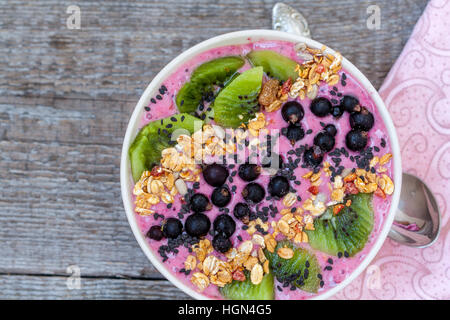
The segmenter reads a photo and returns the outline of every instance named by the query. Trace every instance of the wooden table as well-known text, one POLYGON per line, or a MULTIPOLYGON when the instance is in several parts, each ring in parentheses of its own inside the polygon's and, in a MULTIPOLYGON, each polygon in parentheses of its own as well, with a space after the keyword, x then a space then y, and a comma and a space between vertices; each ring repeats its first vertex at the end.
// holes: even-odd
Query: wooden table
MULTIPOLYGON (((274 2, 257 0, 247 1, 234 0, 220 1, 193 0, 183 1, 68 1, 52 0, 40 1, 2 0, 0 4, 0 279, 0 298, 63 299, 69 298, 184 299, 188 297, 163 278, 145 257, 134 238, 125 216, 120 193, 119 168, 121 145, 130 115, 141 93, 159 70, 178 54, 201 41, 219 34, 245 29, 271 28, 271 10, 274 2), (66 27, 67 7, 75 3, 81 8, 81 30, 71 30, 66 27), (81 289, 69 289, 67 268, 71 265, 79 266, 81 274, 81 289)), ((340 51, 365 73, 378 88, 401 51, 426 4, 425 0, 395 0, 366 1, 356 0, 317 1, 298 0, 286 2, 303 11, 309 21, 314 38, 340 51), (366 27, 367 7, 375 3, 381 8, 381 30, 371 30, 366 27)))

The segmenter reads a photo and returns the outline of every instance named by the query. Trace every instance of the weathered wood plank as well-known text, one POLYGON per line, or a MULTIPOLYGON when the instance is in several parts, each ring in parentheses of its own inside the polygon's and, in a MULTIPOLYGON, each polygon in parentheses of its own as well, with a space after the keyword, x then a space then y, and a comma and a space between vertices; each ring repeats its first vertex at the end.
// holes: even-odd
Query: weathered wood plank
POLYGON ((1 187, 0 214, 0 237, 1 249, 0 270, 28 273, 62 274, 69 264, 78 264, 86 275, 124 275, 140 277, 158 277, 159 275, 140 250, 127 223, 120 195, 118 148, 98 145, 71 145, 1 141, 0 182, 1 187))
POLYGON ((145 280, 123 279, 111 279, 81 278, 81 285, 80 289, 74 289, 70 290, 67 286, 67 277, 57 276, 50 277, 29 275, 0 275, 0 299, 174 299, 181 300, 190 298, 166 280, 145 280))
MULTIPOLYGON (((121 99, 125 97, 137 100, 144 87, 163 66, 182 51, 203 40, 222 33, 249 28, 270 28, 270 14, 274 1, 228 1, 224 2, 203 0, 182 2, 173 0, 156 3, 133 2, 125 4, 121 1, 104 2, 100 5, 95 1, 86 1, 79 5, 82 11, 81 30, 69 30, 66 26, 66 6, 72 3, 54 0, 29 2, 14 0, 0 4, 1 37, 0 54, 0 69, 4 75, 0 81, 0 94, 43 96, 112 98, 121 99)), ((314 38, 339 50, 351 60, 378 86, 397 57, 425 5, 425 0, 400 1, 393 4, 389 0, 377 1, 382 13, 381 30, 368 30, 366 26, 366 9, 371 1, 342 0, 332 4, 328 1, 286 1, 301 10, 309 20, 314 38)))
POLYGON ((46 141, 54 144, 61 143, 77 145, 90 145, 115 146, 116 156, 120 155, 120 149, 128 122, 128 118, 124 114, 130 115, 136 103, 135 101, 88 99, 70 99, 54 97, 24 97, 0 96, 0 139, 14 141, 42 142, 46 141))

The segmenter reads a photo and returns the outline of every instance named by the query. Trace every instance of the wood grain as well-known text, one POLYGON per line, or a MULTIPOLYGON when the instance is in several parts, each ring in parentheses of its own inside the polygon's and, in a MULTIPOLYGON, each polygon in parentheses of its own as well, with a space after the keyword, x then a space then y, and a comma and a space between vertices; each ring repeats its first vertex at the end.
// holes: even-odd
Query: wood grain
MULTIPOLYGON (((120 196, 119 169, 121 145, 131 112, 145 87, 162 67, 184 50, 201 41, 223 33, 245 29, 271 28, 271 9, 275 1, 208 1, 204 0, 174 1, 88 1, 81 2, 81 30, 69 30, 66 26, 66 8, 72 1, 28 1, 11 0, 0 2, 0 256, 0 298, 187 298, 167 282, 148 261, 138 246, 127 223, 120 196), (67 291, 64 285, 65 269, 72 264, 80 266, 86 284, 80 292, 67 291)), ((401 51, 426 4, 426 0, 393 1, 325 0, 307 1, 285 1, 301 10, 308 20, 314 38, 340 51, 365 73, 378 88, 401 51), (366 7, 375 3, 381 7, 381 30, 369 30, 366 26, 366 7)))
POLYGON ((2 289, 2 297, 9 299, 167 299, 175 299, 180 300, 189 299, 188 296, 168 282, 163 280, 144 280, 122 279, 98 278, 82 278, 80 289, 69 289, 67 285, 67 278, 59 276, 11 275, 0 275, 0 286, 2 289))

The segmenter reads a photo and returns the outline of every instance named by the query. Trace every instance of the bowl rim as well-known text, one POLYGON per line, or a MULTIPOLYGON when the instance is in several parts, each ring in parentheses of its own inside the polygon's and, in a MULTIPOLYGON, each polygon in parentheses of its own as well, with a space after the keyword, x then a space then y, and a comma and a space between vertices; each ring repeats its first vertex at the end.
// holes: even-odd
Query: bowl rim
MULTIPOLYGON (((132 182, 128 150, 131 143, 138 131, 141 117, 145 106, 149 104, 152 94, 156 92, 166 77, 172 73, 184 63, 204 51, 221 46, 241 44, 263 40, 277 40, 293 42, 305 42, 309 47, 322 48, 323 44, 314 40, 300 36, 279 31, 260 29, 226 33, 201 42, 178 55, 161 70, 147 86, 136 105, 129 121, 123 143, 121 155, 120 172, 121 195, 129 224, 138 243, 147 257, 157 270, 179 289, 193 298, 201 300, 212 299, 196 291, 185 284, 169 271, 166 267, 151 250, 143 234, 140 230, 136 220, 132 200, 132 182)), ((376 105, 388 132, 393 155, 395 189, 393 194, 389 212, 385 219, 384 224, 372 248, 356 269, 341 283, 321 294, 316 295, 310 299, 326 299, 332 296, 345 287, 363 272, 379 251, 387 236, 394 219, 395 213, 399 202, 402 174, 400 149, 395 127, 387 109, 377 91, 361 71, 343 56, 342 64, 343 68, 359 81, 368 93, 376 105)), ((331 47, 325 46, 330 53, 336 53, 331 47)))

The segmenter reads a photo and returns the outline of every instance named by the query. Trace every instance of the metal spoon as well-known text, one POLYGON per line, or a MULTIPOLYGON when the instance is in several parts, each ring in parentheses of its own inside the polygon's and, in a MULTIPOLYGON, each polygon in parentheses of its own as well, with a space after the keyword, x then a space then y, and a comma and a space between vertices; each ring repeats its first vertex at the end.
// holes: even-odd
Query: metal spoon
MULTIPOLYGON (((438 206, 435 197, 425 183, 415 176, 403 172, 403 178, 401 194, 398 208, 393 225, 389 233, 389 237, 395 241, 401 244, 419 248, 430 246, 438 237, 440 229, 440 215, 438 206)), ((311 38, 311 34, 305 17, 295 9, 283 3, 278 3, 273 7, 272 20, 272 29, 300 35, 304 37, 311 38)))

